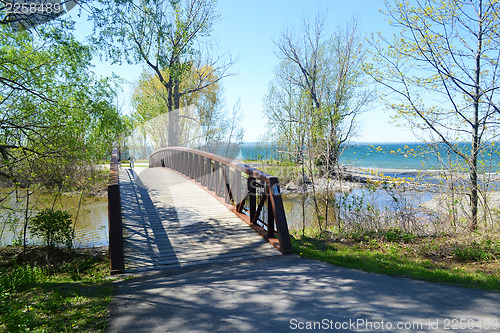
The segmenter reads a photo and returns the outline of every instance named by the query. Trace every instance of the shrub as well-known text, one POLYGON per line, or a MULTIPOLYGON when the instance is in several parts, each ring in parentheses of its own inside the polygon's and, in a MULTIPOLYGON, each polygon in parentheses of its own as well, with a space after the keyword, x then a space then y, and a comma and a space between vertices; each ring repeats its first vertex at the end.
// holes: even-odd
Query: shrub
POLYGON ((35 235, 43 239, 47 247, 52 248, 59 244, 63 244, 71 249, 74 237, 74 232, 71 226, 72 223, 71 216, 67 211, 45 209, 36 215, 30 222, 30 231, 35 235))
POLYGON ((457 260, 465 262, 477 262, 490 260, 496 258, 500 255, 500 243, 496 242, 492 242, 488 240, 489 241, 483 242, 477 242, 475 241, 469 244, 460 245, 455 248, 454 253, 457 260))
POLYGON ((407 243, 411 242, 416 238, 417 238, 415 234, 408 232, 403 232, 401 229, 397 228, 392 228, 384 232, 384 237, 387 241, 392 242, 398 242, 407 243))
POLYGON ((8 291, 17 291, 25 288, 28 286, 44 280, 46 275, 43 269, 36 267, 31 267, 27 264, 20 266, 15 266, 12 270, 0 269, 0 293, 8 291))

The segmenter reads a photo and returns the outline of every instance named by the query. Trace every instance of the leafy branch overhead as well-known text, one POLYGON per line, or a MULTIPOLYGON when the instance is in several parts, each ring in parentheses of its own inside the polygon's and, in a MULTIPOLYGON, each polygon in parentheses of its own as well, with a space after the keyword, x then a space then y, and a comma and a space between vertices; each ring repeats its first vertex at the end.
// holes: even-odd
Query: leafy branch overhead
POLYGON ((231 75, 227 72, 232 63, 231 59, 226 64, 221 56, 213 56, 213 47, 205 37, 210 34, 213 24, 218 18, 216 11, 216 1, 210 0, 156 1, 143 0, 135 1, 99 0, 100 7, 94 9, 92 16, 94 23, 94 42, 101 47, 106 58, 118 63, 124 61, 130 64, 144 64, 156 75, 166 92, 167 112, 169 112, 169 145, 179 145, 178 113, 172 112, 181 108, 181 97, 197 92, 217 83, 226 76, 231 75), (188 77, 197 79, 185 81, 188 77))
MULTIPOLYGON (((26 158, 35 159, 53 156, 60 158, 72 156, 81 160, 98 159, 104 154, 113 138, 109 133, 121 131, 123 127, 120 117, 113 106, 114 93, 112 80, 102 79, 91 73, 92 49, 79 43, 72 35, 72 26, 70 22, 61 21, 56 24, 40 27, 36 33, 25 31, 15 33, 7 26, 0 26, 2 37, 0 41, 1 54, 0 59, 0 84, 2 117, 0 121, 0 148, 2 159, 1 171, 4 179, 19 178, 12 172, 26 164, 26 158)), ((36 163, 39 167, 44 164, 36 163)))
POLYGON ((8 25, 0 25, 0 184, 11 188, 0 197, 0 208, 17 213, 16 224, 24 221, 23 240, 26 245, 27 230, 33 204, 29 198, 38 190, 53 191, 57 195, 66 191, 88 191, 89 185, 97 172, 95 167, 107 154, 113 143, 126 128, 126 122, 114 106, 116 80, 100 77, 92 72, 92 62, 93 47, 81 43, 73 36, 74 22, 60 18, 28 30, 15 31, 8 25), (13 194, 17 200, 11 201, 13 194))

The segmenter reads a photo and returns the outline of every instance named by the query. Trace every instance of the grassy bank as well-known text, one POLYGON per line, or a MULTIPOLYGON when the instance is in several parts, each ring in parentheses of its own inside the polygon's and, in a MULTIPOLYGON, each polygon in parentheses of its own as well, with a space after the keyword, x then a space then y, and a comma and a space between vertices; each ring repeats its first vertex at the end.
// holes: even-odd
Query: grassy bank
POLYGON ((297 182, 302 179, 301 172, 301 166, 295 163, 286 161, 285 162, 269 160, 265 161, 255 160, 245 160, 241 163, 252 165, 258 169, 277 177, 282 185, 285 185, 292 181, 297 182))
MULTIPOLYGON (((149 160, 147 159, 136 159, 138 160, 134 160, 134 167, 149 167, 149 160)), ((120 164, 121 164, 122 167, 128 167, 130 166, 130 162, 127 160, 122 160, 120 164)))
POLYGON ((24 256, 21 249, 16 247, 0 248, 0 332, 19 332, 23 331, 38 332, 100 332, 104 331, 108 314, 108 307, 113 290, 111 282, 105 278, 109 275, 109 262, 106 250, 102 249, 93 249, 73 251, 54 250, 50 251, 37 247, 30 247, 24 256))
POLYGON ((429 237, 418 236, 395 229, 380 233, 372 233, 349 235, 336 239, 328 235, 324 235, 310 231, 304 236, 300 236, 296 233, 293 238, 293 246, 296 253, 303 257, 325 261, 339 266, 358 269, 369 272, 413 278, 422 280, 496 291, 500 292, 500 240, 493 240, 478 235, 459 238, 444 235, 429 237))

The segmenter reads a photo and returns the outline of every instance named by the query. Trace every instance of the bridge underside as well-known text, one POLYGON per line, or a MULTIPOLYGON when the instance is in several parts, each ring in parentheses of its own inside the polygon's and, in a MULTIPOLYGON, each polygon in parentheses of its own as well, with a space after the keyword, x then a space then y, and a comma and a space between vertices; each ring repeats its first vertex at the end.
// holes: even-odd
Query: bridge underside
POLYGON ((122 168, 120 172, 120 192, 122 208, 125 272, 162 269, 170 269, 215 263, 222 263, 243 260, 253 257, 275 256, 281 253, 214 197, 183 176, 164 168, 138 168, 134 169, 122 168))

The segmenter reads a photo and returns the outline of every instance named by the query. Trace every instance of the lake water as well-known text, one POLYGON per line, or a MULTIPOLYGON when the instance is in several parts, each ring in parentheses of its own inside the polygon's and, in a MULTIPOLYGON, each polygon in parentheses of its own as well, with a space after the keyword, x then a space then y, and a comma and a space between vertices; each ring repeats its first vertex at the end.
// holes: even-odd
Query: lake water
MULTIPOLYGON (((348 146, 343 153, 339 163, 343 165, 381 172, 386 176, 409 179, 418 177, 419 183, 425 183, 429 190, 407 191, 404 198, 411 206, 416 207, 430 200, 441 191, 440 187, 446 183, 435 170, 442 170, 450 163, 463 163, 458 156, 443 144, 431 146, 423 143, 359 143, 348 146)), ((278 159, 287 157, 280 148, 274 145, 267 145, 255 143, 244 143, 241 148, 238 158, 246 160, 261 160, 278 159)), ((360 197, 381 209, 391 209, 394 201, 390 194, 384 190, 378 190, 374 193, 368 194, 365 188, 357 188, 351 192, 349 198, 360 197)), ((301 204, 301 197, 294 195, 284 195, 283 199, 288 223, 291 228, 300 228, 303 214, 301 204)), ((498 144, 489 144, 480 156, 478 166, 479 171, 498 173, 500 169, 500 155, 497 149, 498 144)), ((313 199, 309 196, 306 200, 306 219, 315 215, 313 199)), ((470 152, 470 145, 465 143, 457 143, 456 147, 461 151, 466 153, 470 152)), ((500 191, 500 182, 497 180, 489 182, 489 190, 500 191)), ((320 211, 325 212, 324 204, 320 204, 320 211)), ((454 179, 452 183, 457 184, 460 180, 454 179)))
MULTIPOLYGON (((371 168, 382 168, 408 170, 438 170, 443 168, 443 162, 456 162, 460 160, 446 145, 442 144, 431 146, 424 143, 355 143, 347 146, 340 159, 341 164, 349 166, 371 168)), ((247 160, 262 160, 275 159, 286 156, 280 148, 275 145, 270 145, 255 143, 244 143, 237 158, 247 160)), ((479 166, 483 165, 493 172, 498 171, 500 164, 500 155, 498 149, 498 144, 489 144, 480 157, 479 166)), ((456 145, 460 151, 466 152, 470 151, 470 145, 466 143, 458 143, 456 145)))

